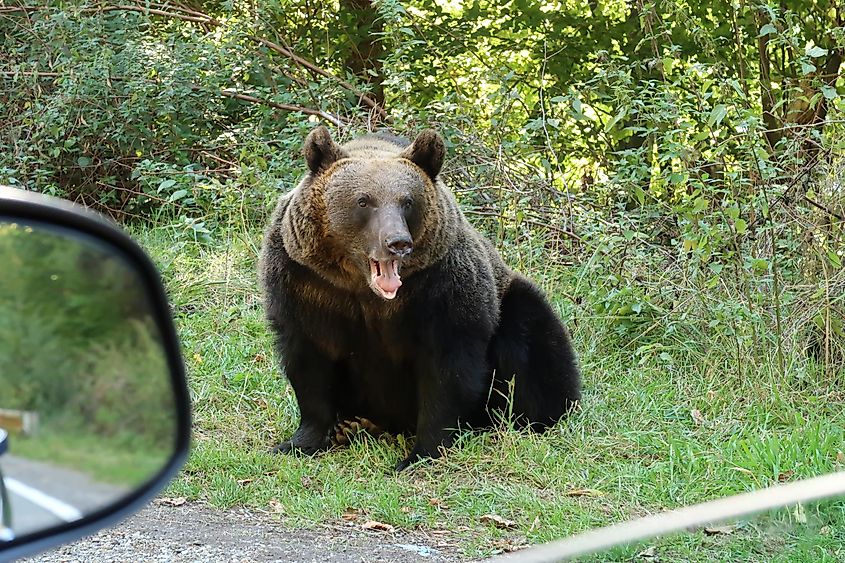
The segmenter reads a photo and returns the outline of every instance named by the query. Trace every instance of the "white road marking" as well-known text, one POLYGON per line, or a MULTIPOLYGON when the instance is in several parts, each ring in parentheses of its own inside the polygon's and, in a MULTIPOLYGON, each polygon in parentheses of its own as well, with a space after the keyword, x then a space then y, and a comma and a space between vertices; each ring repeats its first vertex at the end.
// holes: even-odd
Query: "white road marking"
POLYGON ((50 512, 65 522, 70 522, 81 519, 83 515, 78 509, 51 496, 39 490, 29 486, 15 479, 6 477, 4 480, 6 486, 9 491, 18 495, 50 512))

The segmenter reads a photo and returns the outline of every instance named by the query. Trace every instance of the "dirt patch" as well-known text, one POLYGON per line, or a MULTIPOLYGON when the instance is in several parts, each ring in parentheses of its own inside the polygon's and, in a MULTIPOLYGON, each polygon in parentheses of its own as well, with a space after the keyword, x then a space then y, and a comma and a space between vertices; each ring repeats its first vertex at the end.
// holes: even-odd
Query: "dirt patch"
POLYGON ((460 556, 455 546, 447 541, 423 534, 400 531, 388 532, 367 532, 342 523, 292 530, 265 514, 242 509, 223 511, 198 503, 173 504, 157 502, 115 527, 25 561, 55 563, 127 562, 132 561, 193 563, 208 562, 242 563, 251 562, 337 563, 342 562, 432 562, 455 563, 469 560, 460 556))

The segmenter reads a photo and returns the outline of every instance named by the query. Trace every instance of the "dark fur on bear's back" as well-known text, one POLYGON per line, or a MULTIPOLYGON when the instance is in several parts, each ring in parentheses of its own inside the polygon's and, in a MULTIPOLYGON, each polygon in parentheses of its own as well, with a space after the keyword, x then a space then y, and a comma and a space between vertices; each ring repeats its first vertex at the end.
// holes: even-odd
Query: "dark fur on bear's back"
POLYGON ((530 280, 508 269, 492 245, 468 224, 439 175, 445 152, 441 137, 432 131, 423 132, 413 143, 387 135, 367 136, 338 147, 324 128, 317 128, 306 140, 304 152, 311 173, 291 192, 282 197, 265 235, 260 268, 267 316, 273 330, 282 364, 295 392, 301 413, 300 427, 289 440, 276 447, 280 451, 299 450, 312 453, 328 447, 336 421, 362 416, 387 431, 417 433, 416 445, 400 469, 422 457, 438 456, 440 447, 448 447, 459 424, 488 425, 491 408, 513 413, 515 420, 539 430, 558 421, 580 399, 580 377, 567 332, 538 288, 530 280), (395 265, 402 279, 400 288, 386 271, 395 265))

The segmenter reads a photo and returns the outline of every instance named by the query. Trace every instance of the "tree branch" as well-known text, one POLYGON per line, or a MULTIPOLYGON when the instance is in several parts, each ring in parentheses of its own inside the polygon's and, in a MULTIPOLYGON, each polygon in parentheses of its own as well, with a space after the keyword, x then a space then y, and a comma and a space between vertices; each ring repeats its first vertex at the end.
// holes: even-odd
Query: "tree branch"
POLYGON ((836 218, 840 221, 845 221, 845 217, 829 209, 805 195, 801 197, 806 201, 806 202, 831 216, 836 218))
POLYGON ((209 16, 205 15, 199 16, 187 14, 180 14, 154 8, 144 6, 128 5, 108 5, 89 8, 83 8, 80 12, 87 13, 93 13, 113 11, 129 11, 147 14, 152 14, 179 20, 205 24, 215 26, 220 25, 219 21, 209 16))
MULTIPOLYGON (((761 97, 761 103, 763 111, 763 119, 767 129, 765 135, 771 148, 774 148, 781 136, 778 130, 780 126, 780 121, 773 112, 775 103, 770 74, 770 62, 768 51, 769 36, 767 35, 759 35, 757 39, 758 44, 760 75, 761 97)), ((758 10, 757 17, 758 27, 762 29, 764 25, 771 23, 770 20, 763 10, 758 10)))
POLYGON ((276 43, 260 37, 250 35, 249 38, 286 57, 312 72, 330 79, 337 80, 340 85, 354 93, 360 100, 373 109, 386 120, 390 120, 386 112, 373 100, 352 85, 333 75, 327 71, 305 59, 297 55, 290 50, 276 43))
POLYGON ((338 117, 323 111, 295 105, 274 102, 269 100, 265 100, 246 94, 239 93, 229 89, 223 89, 221 92, 224 96, 252 103, 260 104, 279 109, 298 112, 316 116, 323 118, 339 127, 344 126, 345 122, 338 117))
MULTIPOLYGON (((221 94, 227 97, 252 103, 264 105, 278 109, 303 113, 320 117, 330 122, 336 126, 340 127, 346 124, 341 118, 324 111, 296 105, 280 103, 237 92, 231 89, 222 89, 221 94)), ((62 74, 55 72, 17 71, 12 71, 0 70, 0 76, 13 77, 18 75, 23 76, 36 77, 50 79, 58 78, 62 74)), ((110 76, 109 79, 116 81, 124 81, 127 77, 119 76, 110 76)), ((202 90, 198 87, 194 86, 192 90, 197 91, 202 90)))
MULTIPOLYGON (((356 87, 322 68, 298 55, 291 50, 272 41, 250 34, 248 38, 293 61, 313 73, 336 81, 344 88, 355 94, 365 104, 374 110, 386 121, 390 121, 388 114, 378 103, 356 87)), ((84 13, 97 13, 113 11, 128 11, 154 15, 216 27, 222 26, 223 22, 203 13, 193 10, 177 7, 167 6, 180 12, 176 14, 172 11, 140 5, 121 4, 119 5, 103 5, 80 9, 84 13)), ((0 14, 49 10, 49 6, 14 6, 6 7, 0 6, 0 14)), ((332 122, 337 124, 337 119, 332 116, 332 122)), ((329 119, 324 112, 321 116, 329 119)), ((165 7, 161 3, 153 5, 165 7)))

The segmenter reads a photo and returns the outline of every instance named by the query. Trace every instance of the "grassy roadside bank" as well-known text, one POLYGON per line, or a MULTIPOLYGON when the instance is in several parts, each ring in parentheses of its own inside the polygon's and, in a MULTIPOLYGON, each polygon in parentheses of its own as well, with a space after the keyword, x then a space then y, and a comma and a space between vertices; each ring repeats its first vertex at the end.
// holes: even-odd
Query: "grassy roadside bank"
MULTIPOLYGON (((169 493, 207 501, 218 507, 245 505, 270 511, 294 525, 341 520, 375 520, 400 528, 423 529, 459 545, 470 558, 530 543, 537 543, 623 519, 834 470, 845 464, 845 413, 842 388, 807 360, 790 360, 786 379, 763 347, 739 363, 727 340, 662 339, 633 350, 624 343, 607 317, 563 297, 590 285, 583 268, 527 265, 527 272, 540 279, 570 324, 585 376, 584 411, 540 437, 503 429, 464 436, 446 458, 399 476, 389 471, 406 449, 402 437, 392 442, 366 440, 316 458, 269 456, 266 448, 295 429, 297 417, 293 394, 276 368, 256 288, 254 266, 260 229, 232 228, 224 241, 209 245, 179 240, 164 228, 133 233, 151 253, 165 274, 184 347, 195 407, 195 449, 184 472, 172 485, 169 493), (481 521, 481 516, 492 513, 515 523, 513 528, 501 529, 481 521)), ((595 560, 628 560, 640 554, 672 561, 832 561, 841 559, 845 527, 844 503, 834 502, 816 506, 795 507, 709 534, 702 531, 606 553, 595 560)))

